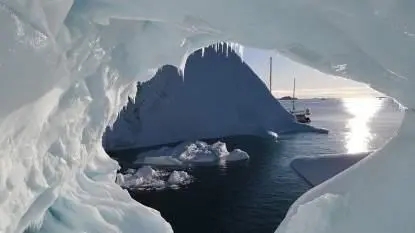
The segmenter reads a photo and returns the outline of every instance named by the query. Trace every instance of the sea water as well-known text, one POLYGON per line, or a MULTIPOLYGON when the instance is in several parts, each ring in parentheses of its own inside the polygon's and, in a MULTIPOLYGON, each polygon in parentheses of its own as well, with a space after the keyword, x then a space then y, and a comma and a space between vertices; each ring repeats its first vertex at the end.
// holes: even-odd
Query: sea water
MULTIPOLYGON (((195 178, 192 183, 177 190, 167 189, 160 191, 141 191, 129 190, 132 196, 138 201, 160 211, 163 217, 172 224, 173 229, 179 233, 216 233, 273 232, 284 217, 291 204, 301 195, 311 187, 291 169, 290 162, 295 158, 301 156, 316 156, 324 154, 333 154, 356 153, 370 151, 380 147, 396 132, 401 122, 403 115, 402 111, 393 100, 386 98, 371 98, 319 99, 297 100, 295 104, 297 109, 311 108, 311 124, 329 129, 330 134, 318 134, 308 133, 281 135, 277 140, 260 138, 249 136, 236 136, 220 139, 227 143, 229 149, 240 148, 249 153, 251 159, 247 162, 242 162, 220 166, 208 166, 193 168, 187 171, 195 178)), ((281 101, 288 110, 292 107, 291 101, 281 101)))

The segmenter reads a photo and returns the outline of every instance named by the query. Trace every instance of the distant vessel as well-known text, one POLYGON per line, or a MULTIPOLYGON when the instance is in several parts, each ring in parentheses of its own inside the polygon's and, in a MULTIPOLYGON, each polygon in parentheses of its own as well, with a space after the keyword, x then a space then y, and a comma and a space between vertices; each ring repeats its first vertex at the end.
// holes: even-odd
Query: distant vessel
POLYGON ((295 92, 296 82, 294 77, 294 83, 292 101, 292 108, 290 111, 290 113, 294 115, 299 123, 310 123, 311 121, 310 117, 311 113, 308 107, 304 110, 296 110, 295 107, 295 102, 297 99, 295 96, 295 92))
MULTIPOLYGON (((292 102, 292 108, 289 112, 296 117, 296 120, 301 123, 310 123, 311 121, 310 117, 311 113, 309 108, 307 108, 304 110, 296 110, 295 107, 295 102, 297 99, 295 96, 295 92, 296 84, 295 79, 294 77, 294 82, 293 93, 292 97, 288 96, 285 96, 280 99, 283 100, 291 100, 292 102)), ((272 95, 272 57, 270 57, 270 68, 269 85, 270 91, 272 95)))

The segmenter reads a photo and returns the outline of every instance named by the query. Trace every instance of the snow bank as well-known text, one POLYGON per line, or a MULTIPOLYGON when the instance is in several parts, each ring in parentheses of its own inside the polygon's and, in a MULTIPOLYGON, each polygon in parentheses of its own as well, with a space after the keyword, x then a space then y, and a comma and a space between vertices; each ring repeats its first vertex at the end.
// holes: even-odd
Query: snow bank
POLYGON ((207 138, 217 138, 236 135, 248 135, 265 136, 269 130, 278 133, 302 131, 328 132, 308 125, 296 123, 295 119, 273 96, 258 76, 241 59, 231 47, 226 46, 218 51, 213 45, 195 52, 187 58, 183 76, 175 66, 165 66, 159 70, 155 76, 147 82, 140 84, 135 98, 130 100, 117 119, 112 128, 108 128, 103 137, 104 147, 108 151, 132 147, 144 147, 207 138))
POLYGON ((249 155, 245 152, 239 149, 236 149, 230 152, 228 150, 225 143, 219 141, 211 145, 201 141, 197 141, 195 142, 185 142, 173 147, 164 147, 157 150, 153 150, 142 153, 137 156, 137 160, 133 163, 138 164, 156 165, 167 166, 189 166, 201 164, 222 164, 225 162, 247 160, 249 159, 249 155))
POLYGON ((129 169, 125 174, 117 173, 116 183, 125 188, 135 190, 159 190, 164 189, 169 187, 173 188, 177 188, 181 185, 185 185, 191 182, 192 178, 187 172, 183 171, 174 171, 170 173, 166 171, 156 170, 149 166, 144 166, 137 170, 129 169))
POLYGON ((347 77, 370 84, 373 88, 397 99, 408 108, 399 134, 380 150, 375 152, 351 168, 301 197, 293 206, 277 232, 298 232, 310 218, 294 216, 316 216, 314 209, 319 209, 319 215, 307 229, 308 233, 325 232, 316 226, 327 224, 326 232, 392 232, 411 233, 415 226, 413 219, 415 189, 411 184, 414 176, 415 100, 413 93, 415 82, 415 43, 413 35, 415 31, 414 2, 410 0, 388 1, 338 1, 209 0, 183 0, 171 1, 149 0, 138 1, 82 0, 30 0, 12 1, 0 0, 0 100, 0 188, 0 232, 19 233, 32 225, 42 232, 137 232, 172 232, 171 226, 161 218, 159 213, 136 202, 114 182, 119 165, 107 156, 102 148, 101 137, 106 126, 114 122, 119 111, 127 101, 127 97, 135 92, 135 81, 146 81, 155 74, 148 71, 168 63, 184 69, 185 58, 193 51, 218 41, 233 41, 249 46, 276 50, 288 57, 324 72, 347 77), (340 201, 325 201, 323 206, 318 203, 331 193, 340 201))

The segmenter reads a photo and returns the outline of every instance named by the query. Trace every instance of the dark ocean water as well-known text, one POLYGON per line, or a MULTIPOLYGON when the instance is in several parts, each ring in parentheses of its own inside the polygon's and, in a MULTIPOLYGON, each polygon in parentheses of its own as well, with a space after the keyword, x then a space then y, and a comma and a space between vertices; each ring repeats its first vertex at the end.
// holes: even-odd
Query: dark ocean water
MULTIPOLYGON (((403 115, 396 104, 391 99, 362 98, 355 99, 300 100, 297 104, 298 108, 305 106, 312 110, 312 125, 326 128, 330 130, 329 134, 318 134, 306 133, 280 136, 277 141, 273 140, 246 136, 238 136, 221 139, 227 143, 229 149, 240 148, 248 152, 251 158, 248 162, 240 162, 223 167, 214 166, 193 168, 187 171, 195 178, 192 183, 178 190, 150 191, 146 192, 130 190, 131 195, 138 201, 160 211, 162 215, 172 226, 176 233, 239 233, 274 232, 277 227, 284 217, 291 204, 311 187, 290 168, 290 161, 299 156, 314 156, 324 154, 351 153, 369 151, 380 147, 395 133, 399 126, 403 115)), ((283 102, 288 108, 291 102, 283 102)))

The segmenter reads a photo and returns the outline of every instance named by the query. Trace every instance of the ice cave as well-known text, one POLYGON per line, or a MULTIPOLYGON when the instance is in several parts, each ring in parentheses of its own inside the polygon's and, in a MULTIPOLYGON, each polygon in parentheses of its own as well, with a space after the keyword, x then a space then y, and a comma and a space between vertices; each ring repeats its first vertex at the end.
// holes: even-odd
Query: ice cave
POLYGON ((324 72, 366 83, 373 88, 398 100, 406 109, 405 117, 398 134, 382 148, 341 174, 314 188, 296 201, 279 227, 275 226, 278 233, 311 232, 364 232, 368 233, 413 232, 415 228, 413 217, 415 204, 410 201, 415 194, 415 188, 410 185, 414 173, 415 101, 413 95, 415 68, 415 2, 411 0, 387 0, 315 1, 229 0, 225 1, 179 0, 175 1, 147 0, 138 1, 130 0, 0 0, 0 95, 2 100, 0 114, 0 232, 137 232, 172 232, 171 226, 154 210, 138 203, 114 182, 119 165, 104 152, 101 138, 106 126, 113 123, 120 109, 135 92, 135 82, 149 80, 161 65, 170 64, 183 68, 188 55, 197 49, 219 41, 231 41, 230 47, 242 50, 244 46, 275 50, 289 58, 324 72))

